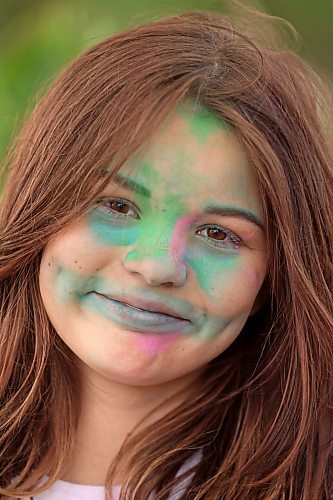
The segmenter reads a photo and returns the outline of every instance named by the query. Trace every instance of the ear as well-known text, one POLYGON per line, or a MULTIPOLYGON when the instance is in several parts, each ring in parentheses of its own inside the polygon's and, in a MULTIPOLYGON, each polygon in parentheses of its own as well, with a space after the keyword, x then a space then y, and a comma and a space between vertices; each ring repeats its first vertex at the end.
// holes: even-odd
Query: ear
POLYGON ((264 305, 267 301, 269 297, 269 283, 267 278, 266 277, 258 293, 254 303, 251 310, 250 315, 251 316, 259 312, 260 310, 264 305))

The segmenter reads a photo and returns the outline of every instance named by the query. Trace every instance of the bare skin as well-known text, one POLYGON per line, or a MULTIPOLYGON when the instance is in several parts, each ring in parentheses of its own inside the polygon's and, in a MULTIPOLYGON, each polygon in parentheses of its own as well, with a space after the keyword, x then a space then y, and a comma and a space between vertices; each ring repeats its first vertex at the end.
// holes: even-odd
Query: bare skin
MULTIPOLYGON (((78 484, 103 485, 111 462, 115 458, 127 436, 140 421, 144 419, 143 425, 151 424, 166 414, 179 404, 184 396, 174 397, 175 389, 175 382, 167 382, 163 386, 147 387, 124 386, 123 384, 113 383, 91 373, 89 379, 89 383, 84 385, 82 396, 82 402, 81 415, 76 435, 74 452, 67 467, 61 479, 78 484), (151 413, 159 404, 163 405, 158 411, 151 413)), ((177 389, 180 391, 190 385, 198 375, 198 373, 192 373, 179 380, 177 389)), ((122 484, 125 471, 119 473, 115 480, 117 484, 122 484)))
MULTIPOLYGON (((267 257, 264 232, 260 223, 261 207, 256 181, 238 139, 217 120, 175 113, 167 127, 161 129, 148 147, 149 175, 142 169, 137 177, 127 179, 127 186, 111 186, 104 194, 108 201, 99 209, 96 226, 91 228, 89 220, 76 221, 48 243, 44 252, 40 272, 41 293, 48 314, 58 334, 76 355, 81 375, 81 414, 73 453, 61 479, 80 484, 103 485, 110 465, 128 434, 146 416, 145 425, 155 422, 181 402, 185 395, 167 400, 187 387, 194 386, 194 381, 209 362, 225 350, 237 338, 247 319, 258 307, 258 295, 265 278, 267 257), (128 186, 135 181, 143 185, 136 194, 128 186), (147 307, 130 302, 134 296, 138 301, 145 297, 147 307), (133 317, 141 326, 136 330, 133 326, 133 317), (158 307, 171 308, 171 315, 158 307), (216 210, 206 208, 217 205, 223 208, 216 210), (159 411, 151 413, 160 404, 159 411)), ((127 471, 121 471, 115 482, 121 483, 127 471)))

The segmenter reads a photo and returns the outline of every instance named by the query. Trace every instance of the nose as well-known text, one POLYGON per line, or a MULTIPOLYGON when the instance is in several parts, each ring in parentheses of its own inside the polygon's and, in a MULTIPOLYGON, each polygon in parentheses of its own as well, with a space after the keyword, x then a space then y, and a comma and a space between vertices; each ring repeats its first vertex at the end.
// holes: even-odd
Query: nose
POLYGON ((177 256, 167 255, 155 256, 147 255, 142 255, 137 251, 133 250, 126 255, 123 262, 126 269, 131 272, 140 275, 149 285, 167 285, 180 286, 185 282, 187 275, 185 264, 177 256))

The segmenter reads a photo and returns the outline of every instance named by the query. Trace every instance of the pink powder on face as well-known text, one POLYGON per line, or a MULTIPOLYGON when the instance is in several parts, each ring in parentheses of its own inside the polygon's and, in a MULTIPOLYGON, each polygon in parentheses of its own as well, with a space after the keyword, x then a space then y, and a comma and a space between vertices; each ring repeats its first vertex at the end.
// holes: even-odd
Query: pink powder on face
MULTIPOLYGON (((174 227, 168 253, 174 258, 181 259, 186 249, 186 238, 184 238, 184 233, 187 229, 196 219, 196 217, 192 215, 188 215, 178 219, 174 227)), ((139 334, 138 343, 140 347, 150 354, 154 355, 168 347, 168 346, 179 338, 179 332, 172 333, 164 334, 151 333, 139 334)))
POLYGON ((170 244, 169 251, 170 255, 175 256, 182 256, 185 251, 186 240, 183 235, 189 225, 190 226, 196 219, 196 217, 192 215, 188 215, 180 218, 175 224, 170 244))
POLYGON ((138 344, 140 348, 142 348, 150 354, 155 355, 160 351, 166 348, 180 336, 176 332, 175 334, 171 333, 167 334, 144 333, 146 334, 139 334, 138 344))

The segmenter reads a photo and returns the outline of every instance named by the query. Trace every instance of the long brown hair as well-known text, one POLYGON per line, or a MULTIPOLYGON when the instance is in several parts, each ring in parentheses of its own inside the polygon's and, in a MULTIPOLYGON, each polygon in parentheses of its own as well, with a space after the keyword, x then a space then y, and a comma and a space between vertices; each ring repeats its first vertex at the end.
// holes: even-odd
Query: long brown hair
POLYGON ((106 39, 76 58, 44 96, 14 144, 7 161, 8 179, 1 206, 0 301, 0 495, 7 496, 32 495, 42 489, 35 486, 47 476, 46 487, 60 477, 71 450, 80 409, 73 355, 57 335, 47 317, 39 294, 38 273, 42 250, 50 238, 85 211, 109 179, 104 167, 113 165, 112 175, 144 142, 181 100, 188 98, 213 110, 227 122, 242 141, 258 180, 265 215, 269 254, 269 270, 265 285, 266 302, 258 313, 249 318, 239 337, 230 348, 210 363, 188 399, 152 426, 135 434, 124 445, 107 478, 107 491, 111 486, 115 469, 125 456, 128 472, 121 498, 146 499, 153 490, 159 500, 168 498, 174 484, 181 479, 175 472, 198 449, 203 455, 182 497, 197 499, 318 499, 333 496, 332 430, 333 316, 332 222, 333 178, 326 112, 332 105, 317 75, 292 52, 259 42, 217 13, 192 12, 136 27, 106 39))

